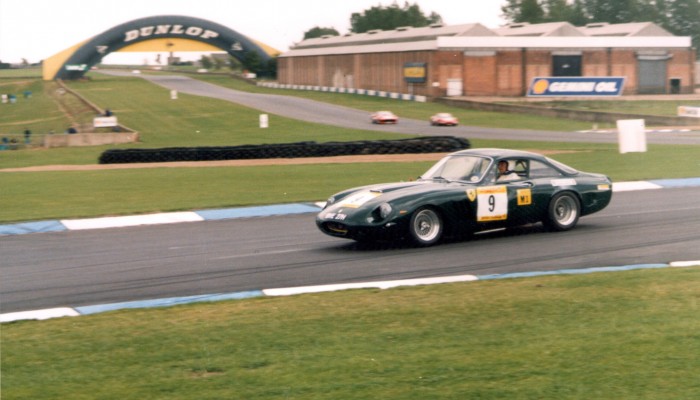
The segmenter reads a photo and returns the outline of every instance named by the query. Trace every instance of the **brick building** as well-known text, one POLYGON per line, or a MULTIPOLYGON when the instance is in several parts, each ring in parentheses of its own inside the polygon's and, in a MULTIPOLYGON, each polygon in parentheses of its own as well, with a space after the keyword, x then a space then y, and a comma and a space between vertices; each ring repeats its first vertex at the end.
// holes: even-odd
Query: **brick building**
POLYGON ((653 23, 595 24, 579 27, 564 22, 540 24, 513 24, 497 29, 489 29, 479 23, 450 26, 435 25, 418 28, 405 27, 390 31, 379 30, 341 36, 327 36, 302 41, 278 58, 278 81, 282 84, 304 85, 362 89, 414 94, 431 97, 450 96, 524 96, 534 77, 625 77, 623 94, 664 93, 692 93, 696 83, 694 74, 696 55, 689 37, 674 36, 653 23))

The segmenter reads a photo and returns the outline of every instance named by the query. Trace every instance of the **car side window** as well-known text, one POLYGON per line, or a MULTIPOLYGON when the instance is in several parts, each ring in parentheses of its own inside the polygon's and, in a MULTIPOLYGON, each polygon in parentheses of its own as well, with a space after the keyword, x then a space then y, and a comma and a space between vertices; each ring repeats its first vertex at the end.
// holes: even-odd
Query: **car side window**
POLYGON ((505 159, 500 159, 495 165, 495 173, 494 177, 496 182, 500 183, 517 181, 525 178, 525 167, 522 165, 518 165, 521 160, 505 159), (501 164, 505 165, 505 167, 501 167, 501 164), (520 172, 517 172, 519 168, 520 172))
POLYGON ((528 161, 526 160, 516 160, 515 163, 513 170, 516 174, 522 178, 527 178, 528 176, 528 161))
POLYGON ((532 160, 530 162, 529 177, 532 179, 552 177, 558 177, 563 175, 559 171, 548 165, 539 161, 532 160))

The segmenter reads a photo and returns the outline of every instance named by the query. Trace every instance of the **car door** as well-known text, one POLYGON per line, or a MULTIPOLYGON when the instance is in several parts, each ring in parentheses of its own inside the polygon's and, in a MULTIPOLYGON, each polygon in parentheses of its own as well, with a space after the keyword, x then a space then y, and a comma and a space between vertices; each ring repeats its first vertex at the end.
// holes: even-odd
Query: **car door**
POLYGON ((539 215, 539 207, 542 201, 542 187, 539 182, 530 178, 530 165, 532 160, 520 158, 521 159, 509 160, 509 169, 517 174, 519 179, 511 181, 507 183, 509 213, 508 226, 516 226, 530 223, 538 221, 539 215))
POLYGON ((495 167, 488 175, 483 186, 477 188, 475 194, 477 206, 476 211, 476 221, 482 229, 492 229, 504 227, 521 225, 536 220, 536 214, 533 210, 533 184, 528 178, 528 160, 520 159, 501 159, 500 161, 508 161, 508 170, 514 173, 506 180, 499 180, 495 167))
POLYGON ((565 176, 559 171, 550 165, 539 160, 529 160, 527 174, 527 182, 530 186, 530 193, 532 198, 532 202, 528 217, 531 222, 541 221, 547 214, 550 201, 558 184, 565 176))

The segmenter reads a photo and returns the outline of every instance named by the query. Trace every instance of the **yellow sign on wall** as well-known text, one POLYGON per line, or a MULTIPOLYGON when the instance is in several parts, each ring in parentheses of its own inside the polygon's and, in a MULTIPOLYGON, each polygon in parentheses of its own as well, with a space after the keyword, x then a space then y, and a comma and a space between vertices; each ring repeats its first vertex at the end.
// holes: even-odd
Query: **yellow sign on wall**
POLYGON ((410 83, 425 83, 427 76, 427 63, 405 63, 403 70, 404 79, 410 83))

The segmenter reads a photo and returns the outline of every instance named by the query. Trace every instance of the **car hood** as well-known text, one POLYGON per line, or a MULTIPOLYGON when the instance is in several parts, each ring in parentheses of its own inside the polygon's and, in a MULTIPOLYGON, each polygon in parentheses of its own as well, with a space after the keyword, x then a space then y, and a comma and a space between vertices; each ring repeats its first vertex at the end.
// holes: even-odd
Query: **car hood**
POLYGON ((442 181, 429 181, 418 181, 380 184, 361 187, 342 192, 348 194, 327 208, 330 210, 340 208, 362 210, 373 209, 381 203, 408 200, 415 197, 425 198, 425 196, 448 192, 462 192, 473 185, 462 183, 442 181))

